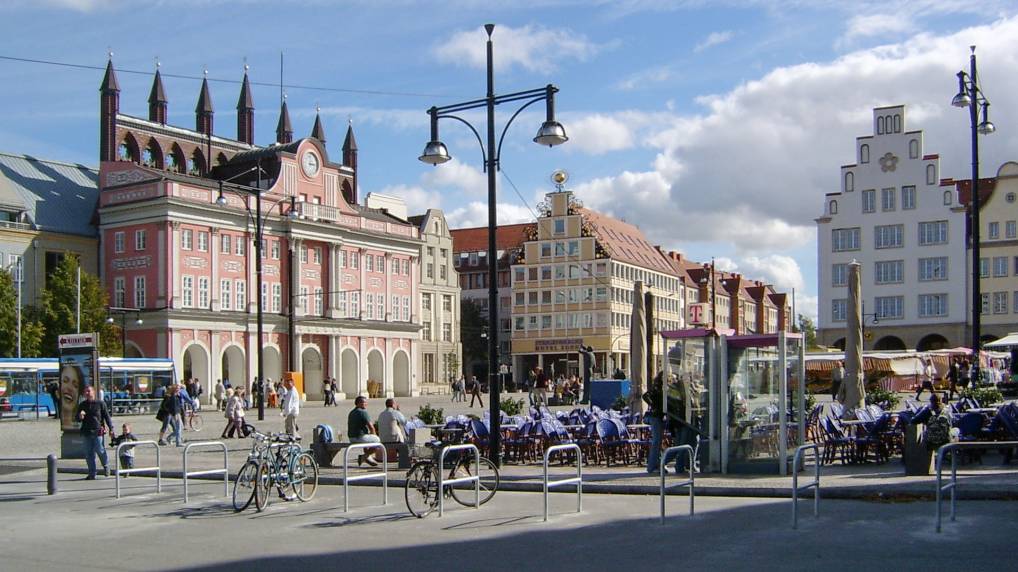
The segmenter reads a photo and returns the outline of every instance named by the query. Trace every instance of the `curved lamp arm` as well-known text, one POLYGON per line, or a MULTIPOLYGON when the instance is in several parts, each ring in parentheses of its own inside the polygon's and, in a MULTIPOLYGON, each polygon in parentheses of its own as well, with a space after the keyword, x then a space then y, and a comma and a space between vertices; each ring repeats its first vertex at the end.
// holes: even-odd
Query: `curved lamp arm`
POLYGON ((470 123, 464 119, 454 114, 442 114, 436 116, 438 119, 445 118, 455 119, 468 127, 475 136, 480 147, 482 155, 482 164, 486 171, 488 160, 486 150, 479 134, 475 127, 470 123))
POLYGON ((501 148, 508 129, 519 114, 532 104, 547 99, 547 95, 542 95, 531 100, 522 106, 512 115, 503 128, 496 150, 494 163, 497 164, 500 158, 501 148))

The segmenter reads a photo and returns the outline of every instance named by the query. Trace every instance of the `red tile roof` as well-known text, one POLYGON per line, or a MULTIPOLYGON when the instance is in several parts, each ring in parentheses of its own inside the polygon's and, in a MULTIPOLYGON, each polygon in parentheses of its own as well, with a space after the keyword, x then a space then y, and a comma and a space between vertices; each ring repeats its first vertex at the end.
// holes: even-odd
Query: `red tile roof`
MULTIPOLYGON (((955 180, 954 183, 957 189, 959 204, 968 206, 971 201, 971 192, 972 184, 970 179, 964 180, 955 180)), ((996 186, 997 178, 981 178, 979 182, 979 196, 981 205, 985 205, 992 194, 996 186)))
MULTIPOLYGON (((479 228, 450 229, 453 240, 453 253, 487 251, 489 233, 487 227, 477 227, 479 228)), ((531 229, 536 229, 536 223, 522 223, 524 224, 501 225, 496 228, 496 249, 501 250, 508 250, 520 247, 528 238, 528 234, 531 229)))
POLYGON ((645 235, 635 226, 625 222, 596 212, 586 208, 579 208, 578 211, 591 226, 598 241, 613 259, 640 267, 665 273, 673 273, 672 265, 661 252, 647 241, 645 235))

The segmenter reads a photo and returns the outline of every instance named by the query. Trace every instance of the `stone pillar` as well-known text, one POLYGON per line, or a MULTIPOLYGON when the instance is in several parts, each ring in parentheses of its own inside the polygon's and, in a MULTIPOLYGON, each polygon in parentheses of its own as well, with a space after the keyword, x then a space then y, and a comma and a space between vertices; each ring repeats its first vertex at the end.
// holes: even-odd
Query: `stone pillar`
MULTIPOLYGON (((340 336, 331 334, 328 338, 329 342, 329 361, 327 370, 328 376, 337 380, 337 388, 342 390, 342 385, 340 380, 341 370, 341 349, 340 336)), ((338 400, 347 398, 343 392, 338 391, 335 397, 338 400)))
POLYGON ((392 276, 391 267, 393 260, 391 254, 386 253, 384 258, 385 260, 385 266, 383 274, 383 278, 385 287, 385 298, 383 306, 389 309, 386 317, 386 321, 399 321, 399 304, 394 308, 390 307, 391 301, 392 276))
MULTIPOLYGON (((309 304, 308 296, 300 296, 301 292, 302 263, 300 258, 301 252, 304 247, 303 240, 291 238, 288 242, 289 249, 292 254, 292 263, 290 268, 292 285, 293 291, 289 292, 290 298, 290 302, 293 306, 293 314, 295 318, 304 316, 303 308, 305 304, 309 304)), ((295 369, 291 371, 299 371, 295 369)))
POLYGON ((342 278, 339 266, 339 258, 341 245, 337 243, 331 243, 329 246, 329 274, 328 289, 329 293, 327 297, 328 303, 328 311, 326 315, 333 319, 341 318, 338 309, 338 304, 339 292, 342 288, 342 278))
POLYGON ((181 298, 180 269, 180 223, 175 221, 171 223, 171 241, 170 262, 167 274, 167 278, 171 285, 169 307, 175 309, 180 307, 181 298))
POLYGON ((222 293, 220 289, 219 270, 218 257, 221 244, 219 242, 219 230, 214 227, 210 229, 210 242, 209 246, 210 250, 211 274, 210 281, 211 307, 212 311, 218 311, 222 309, 221 298, 222 293))

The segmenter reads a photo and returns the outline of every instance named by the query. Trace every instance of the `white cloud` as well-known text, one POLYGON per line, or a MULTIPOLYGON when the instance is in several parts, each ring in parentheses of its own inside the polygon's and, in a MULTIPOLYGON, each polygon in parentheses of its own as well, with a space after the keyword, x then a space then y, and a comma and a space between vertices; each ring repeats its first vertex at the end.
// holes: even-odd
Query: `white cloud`
POLYGON ((633 146, 634 142, 632 132, 625 122, 615 117, 601 114, 595 114, 568 121, 567 130, 570 140, 566 150, 576 150, 593 155, 598 155, 612 151, 627 149, 633 146))
POLYGON ((891 13, 859 14, 851 17, 846 25, 846 30, 836 43, 836 47, 845 47, 862 38, 897 36, 912 32, 916 27, 910 15, 904 12, 891 13))
POLYGON ((793 289, 803 291, 805 284, 799 264, 792 257, 778 254, 760 256, 751 256, 740 259, 739 271, 749 279, 760 280, 766 283, 774 285, 777 290, 789 292, 793 289))
POLYGON ((629 91, 644 86, 649 83, 658 83, 666 81, 672 78, 674 74, 671 68, 666 65, 657 67, 637 72, 620 81, 615 85, 619 89, 629 91))
POLYGON ((487 176, 478 169, 465 164, 454 158, 450 161, 435 168, 427 170, 421 177, 422 184, 429 188, 443 189, 452 188, 458 189, 468 196, 486 195, 487 189, 487 176))
POLYGON ((387 186, 376 192, 382 194, 396 196, 401 198, 406 202, 409 215, 423 214, 430 208, 438 208, 441 203, 441 197, 440 193, 434 191, 430 191, 418 186, 400 185, 387 186))
POLYGON ((698 53, 710 48, 727 42, 734 37, 734 33, 731 31, 725 30, 727 31, 714 32, 710 33, 706 38, 697 44, 694 48, 694 52, 698 53))
MULTIPOLYGON (((488 222, 488 202, 473 201, 465 205, 446 211, 446 217, 451 228, 469 228, 487 226, 488 222)), ((529 222, 533 222, 534 218, 530 210, 523 206, 498 202, 497 209, 497 219, 499 225, 515 224, 529 222)))
MULTIPOLYGON (((556 70, 558 62, 567 59, 585 61, 597 53, 600 48, 584 36, 567 29, 551 29, 531 24, 517 28, 501 25, 495 27, 492 38, 496 45, 494 61, 496 70, 504 70, 516 65, 532 72, 546 73, 556 70)), ((486 33, 483 28, 454 33, 450 38, 434 48, 435 56, 447 63, 462 64, 481 69, 486 68, 486 33)))

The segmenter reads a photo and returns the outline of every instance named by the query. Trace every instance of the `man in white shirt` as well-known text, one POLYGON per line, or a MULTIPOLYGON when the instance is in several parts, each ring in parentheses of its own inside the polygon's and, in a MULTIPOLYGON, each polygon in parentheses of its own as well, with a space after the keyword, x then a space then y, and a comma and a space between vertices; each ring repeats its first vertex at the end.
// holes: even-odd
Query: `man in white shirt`
POLYGON ((406 418, 399 410, 399 408, 394 399, 390 398, 385 401, 386 409, 379 415, 378 422, 378 431, 381 442, 386 443, 402 443, 406 441, 406 435, 405 430, 406 418))
POLYGON ((299 437, 297 422, 300 406, 300 398, 299 394, 296 390, 292 379, 285 379, 281 405, 282 409, 282 414, 285 419, 284 424, 286 433, 292 436, 299 437))

